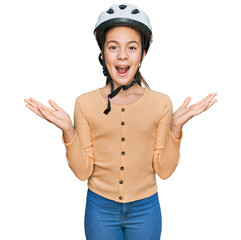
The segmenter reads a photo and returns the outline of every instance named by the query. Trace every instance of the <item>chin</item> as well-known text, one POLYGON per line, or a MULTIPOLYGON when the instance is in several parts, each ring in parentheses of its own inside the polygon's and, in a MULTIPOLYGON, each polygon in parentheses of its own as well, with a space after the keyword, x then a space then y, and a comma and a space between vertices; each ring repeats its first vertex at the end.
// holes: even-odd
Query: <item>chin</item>
POLYGON ((129 85, 134 79, 134 73, 131 77, 129 76, 128 75, 124 77, 120 77, 119 75, 115 75, 114 78, 116 83, 120 85, 129 85))
POLYGON ((116 79, 115 82, 116 83, 119 85, 129 85, 132 81, 134 79, 116 79))

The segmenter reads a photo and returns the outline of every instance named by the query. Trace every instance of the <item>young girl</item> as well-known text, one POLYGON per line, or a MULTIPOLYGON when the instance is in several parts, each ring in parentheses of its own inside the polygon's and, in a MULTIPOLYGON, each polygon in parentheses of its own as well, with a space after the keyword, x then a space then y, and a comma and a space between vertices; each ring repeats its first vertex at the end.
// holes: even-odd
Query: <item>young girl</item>
POLYGON ((50 109, 32 98, 24 100, 29 104, 25 105, 39 116, 54 124, 62 130, 62 141, 66 148, 66 158, 69 166, 75 175, 82 181, 88 180, 88 185, 85 214, 85 230, 86 238, 90 240, 115 240, 119 239, 144 240, 160 240, 162 225, 162 218, 157 189, 155 173, 164 180, 170 177, 176 168, 180 158, 180 143, 183 135, 182 130, 183 126, 188 120, 210 108, 217 100, 213 99, 217 93, 211 94, 199 102, 188 107, 191 97, 187 98, 174 114, 171 100, 168 95, 157 91, 151 90, 141 75, 139 69, 152 41, 152 29, 147 15, 137 7, 132 5, 114 5, 101 13, 94 31, 100 50, 99 60, 103 67, 103 73, 107 78, 105 86, 80 95, 76 98, 74 114, 74 127, 69 115, 53 101, 49 99, 49 103, 55 110, 50 109), (146 87, 141 87, 143 82, 146 87))

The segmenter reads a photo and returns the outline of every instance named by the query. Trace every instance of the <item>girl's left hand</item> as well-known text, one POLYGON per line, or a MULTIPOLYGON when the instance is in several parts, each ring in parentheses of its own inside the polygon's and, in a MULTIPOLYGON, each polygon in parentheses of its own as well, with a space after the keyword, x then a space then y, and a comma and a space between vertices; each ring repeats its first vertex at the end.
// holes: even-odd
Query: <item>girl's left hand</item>
POLYGON ((182 129, 183 125, 193 117, 200 114, 208 109, 216 102, 217 102, 217 99, 212 99, 218 94, 216 93, 212 93, 214 94, 210 94, 206 97, 200 101, 188 107, 186 106, 190 103, 191 99, 190 97, 186 98, 183 104, 177 109, 173 115, 172 122, 172 128, 178 129, 182 129))

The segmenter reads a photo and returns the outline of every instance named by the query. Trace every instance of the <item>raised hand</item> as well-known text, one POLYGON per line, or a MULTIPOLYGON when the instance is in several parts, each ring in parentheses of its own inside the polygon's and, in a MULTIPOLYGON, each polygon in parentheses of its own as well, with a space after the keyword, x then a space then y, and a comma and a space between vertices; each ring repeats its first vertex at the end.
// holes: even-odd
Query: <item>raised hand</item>
POLYGON ((36 114, 42 118, 52 123, 63 131, 67 131, 73 127, 71 119, 68 113, 67 113, 61 108, 52 100, 47 101, 49 102, 49 103, 55 110, 52 109, 47 107, 36 100, 32 98, 28 98, 30 99, 24 99, 25 102, 27 102, 26 106, 36 114))
POLYGON ((178 129, 182 129, 183 125, 193 117, 200 114, 208 109, 216 102, 217 102, 217 99, 212 99, 218 94, 216 93, 212 93, 214 94, 210 94, 206 97, 200 101, 188 107, 186 106, 190 103, 191 99, 190 97, 186 98, 182 105, 177 109, 173 115, 172 122, 172 128, 178 129))

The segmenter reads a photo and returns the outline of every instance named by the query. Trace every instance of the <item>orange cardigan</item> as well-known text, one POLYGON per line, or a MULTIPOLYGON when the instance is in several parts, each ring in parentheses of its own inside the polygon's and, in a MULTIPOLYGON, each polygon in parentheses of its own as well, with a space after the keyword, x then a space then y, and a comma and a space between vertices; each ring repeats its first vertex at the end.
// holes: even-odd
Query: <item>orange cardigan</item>
POLYGON ((62 133, 62 141, 66 149, 66 157, 68 165, 78 179, 82 181, 88 180, 88 188, 94 192, 108 199, 123 203, 142 199, 150 196, 157 192, 155 172, 161 179, 166 179, 172 175, 178 164, 180 157, 180 143, 183 137, 183 132, 180 139, 176 139, 171 133, 170 128, 173 113, 172 102, 168 95, 146 88, 144 93, 135 103, 124 105, 119 105, 111 103, 111 110, 108 115, 103 113, 107 106, 107 100, 101 95, 100 88, 84 93, 76 98, 74 114, 74 124, 75 134, 71 142, 65 143, 62 133))

